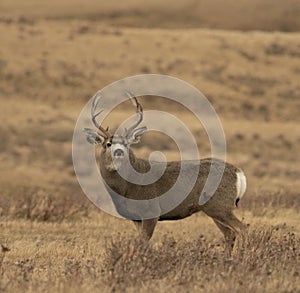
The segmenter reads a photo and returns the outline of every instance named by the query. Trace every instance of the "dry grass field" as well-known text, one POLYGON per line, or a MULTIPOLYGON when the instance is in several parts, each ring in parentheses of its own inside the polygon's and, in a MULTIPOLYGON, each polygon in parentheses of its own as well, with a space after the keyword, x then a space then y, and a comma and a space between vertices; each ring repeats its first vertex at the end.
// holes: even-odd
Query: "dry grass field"
MULTIPOLYGON (((177 1, 175 7, 171 1, 152 1, 146 4, 136 0, 123 1, 67 0, 44 2, 36 0, 0 0, 0 120, 0 253, 0 292, 251 292, 300 292, 300 180, 299 156, 300 148, 300 32, 300 6, 297 0, 229 1, 226 6, 221 0, 205 1, 177 1), (74 173, 71 154, 73 129, 81 109, 95 92, 114 81, 128 76, 146 73, 156 73, 170 75, 186 81, 198 88, 206 95, 217 111, 223 124, 228 146, 228 161, 243 168, 248 178, 248 189, 235 214, 250 228, 237 243, 231 261, 224 259, 222 235, 212 221, 202 213, 181 221, 159 223, 149 246, 139 243, 133 223, 109 216, 94 207, 81 191, 74 173)), ((158 98, 142 99, 144 108, 170 111, 185 121, 196 138, 202 157, 210 154, 209 144, 203 128, 192 121, 191 114, 178 106, 158 98)), ((135 150, 140 156, 146 156, 151 150, 162 150, 170 160, 178 156, 176 149, 164 136, 149 133, 135 150)), ((114 111, 106 123, 114 128, 126 117, 133 113, 132 105, 126 103, 114 111)))

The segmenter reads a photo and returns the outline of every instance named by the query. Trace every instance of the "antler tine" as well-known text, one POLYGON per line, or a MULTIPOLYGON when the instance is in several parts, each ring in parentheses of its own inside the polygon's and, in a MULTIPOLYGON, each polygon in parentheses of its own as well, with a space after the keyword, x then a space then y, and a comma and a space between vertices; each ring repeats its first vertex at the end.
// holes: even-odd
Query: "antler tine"
POLYGON ((99 101, 101 97, 99 94, 99 96, 95 95, 92 101, 91 112, 92 120, 93 124, 97 127, 95 128, 99 128, 100 126, 96 120, 96 117, 104 110, 100 110, 97 114, 96 112, 95 114, 97 106, 99 103, 99 101))
POLYGON ((96 113, 96 109, 102 96, 100 94, 96 94, 93 99, 92 103, 91 110, 92 121, 95 126, 98 130, 102 132, 102 136, 103 135, 107 138, 111 137, 111 135, 108 131, 108 127, 107 129, 104 129, 96 120, 96 119, 103 111, 103 109, 96 113))
POLYGON ((136 108, 136 112, 138 116, 138 118, 136 122, 127 130, 127 135, 128 135, 142 122, 143 118, 143 109, 141 105, 138 101, 137 99, 131 92, 127 91, 126 94, 128 97, 132 102, 136 108))

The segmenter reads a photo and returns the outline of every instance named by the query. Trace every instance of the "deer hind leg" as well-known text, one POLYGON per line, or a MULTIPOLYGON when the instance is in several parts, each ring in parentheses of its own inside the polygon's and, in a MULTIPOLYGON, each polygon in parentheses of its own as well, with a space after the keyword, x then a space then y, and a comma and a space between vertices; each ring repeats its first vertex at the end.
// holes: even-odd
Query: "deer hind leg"
POLYGON ((214 221, 218 227, 224 235, 225 241, 225 256, 226 258, 230 258, 234 245, 236 237, 236 232, 230 228, 221 223, 214 219, 214 221))
POLYGON ((237 234, 238 234, 243 231, 245 227, 244 224, 231 213, 227 215, 226 216, 226 217, 222 219, 217 218, 213 218, 214 221, 218 227, 224 235, 225 241, 225 256, 226 258, 230 258, 235 242, 237 234))
POLYGON ((150 219, 139 221, 134 221, 134 223, 139 233, 141 239, 147 241, 149 241, 150 240, 152 236, 158 220, 157 218, 155 219, 150 219))

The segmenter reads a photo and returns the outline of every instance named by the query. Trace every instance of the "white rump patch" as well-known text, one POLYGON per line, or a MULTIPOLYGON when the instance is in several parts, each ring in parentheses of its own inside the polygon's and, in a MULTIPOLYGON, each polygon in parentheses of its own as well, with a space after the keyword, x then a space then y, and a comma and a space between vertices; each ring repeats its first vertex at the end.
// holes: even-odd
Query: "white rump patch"
POLYGON ((237 183, 236 181, 237 191, 237 200, 240 200, 244 194, 246 190, 247 185, 246 178, 244 172, 240 170, 240 171, 236 173, 237 177, 237 183))

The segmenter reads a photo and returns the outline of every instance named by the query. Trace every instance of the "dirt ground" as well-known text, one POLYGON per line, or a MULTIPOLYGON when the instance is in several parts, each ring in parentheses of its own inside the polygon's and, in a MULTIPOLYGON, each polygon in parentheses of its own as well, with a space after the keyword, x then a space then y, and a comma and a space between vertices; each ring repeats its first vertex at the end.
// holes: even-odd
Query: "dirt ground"
MULTIPOLYGON (((90 290, 105 292, 188 292, 299 292, 300 243, 299 208, 300 173, 299 162, 300 140, 300 40, 299 1, 241 1, 237 4, 231 0, 225 6, 222 1, 179 1, 175 6, 169 1, 154 1, 141 5, 139 1, 132 0, 120 2, 55 0, 42 4, 38 1, 0 0, 0 103, 1 107, 0 142, 0 242, 0 292, 85 292, 90 290), (72 136, 77 117, 83 107, 98 90, 115 81, 129 76, 149 73, 165 74, 179 78, 191 84, 203 92, 215 108, 221 120, 226 135, 228 161, 242 168, 247 175, 248 189, 235 214, 249 225, 249 231, 236 244, 231 262, 224 259, 222 235, 208 216, 199 213, 181 221, 159 223, 150 244, 142 245, 137 239, 137 234, 132 223, 107 215, 92 205, 80 189, 73 169, 72 158, 72 136)), ((177 104, 158 98, 141 98, 144 109, 158 109, 173 113, 188 125, 196 140, 202 157, 210 155, 209 142, 202 126, 194 122, 190 113, 177 104)), ((148 133, 134 151, 145 158, 151 151, 160 150, 170 159, 178 158, 177 149, 165 136, 148 133)), ((131 103, 118 107, 104 122, 114 130, 124 118, 133 114, 131 103)))

